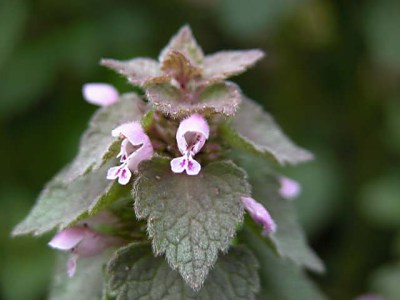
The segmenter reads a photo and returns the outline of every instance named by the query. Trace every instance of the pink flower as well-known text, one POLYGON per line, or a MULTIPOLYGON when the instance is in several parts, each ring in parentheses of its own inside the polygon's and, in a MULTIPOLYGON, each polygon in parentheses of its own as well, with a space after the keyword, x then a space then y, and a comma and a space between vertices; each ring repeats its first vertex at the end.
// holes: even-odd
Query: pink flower
POLYGON ((121 166, 113 167, 108 170, 107 179, 114 180, 118 178, 118 182, 122 185, 126 185, 129 181, 132 175, 131 172, 136 171, 138 166, 141 161, 150 159, 153 154, 153 148, 150 139, 144 131, 139 122, 132 122, 123 124, 112 131, 112 135, 115 137, 119 136, 124 138, 121 144, 121 149, 117 157, 120 157, 121 166))
POLYGON ((171 168, 174 173, 181 173, 185 170, 188 175, 197 175, 201 169, 201 165, 195 160, 192 158, 201 150, 209 136, 209 127, 205 118, 198 114, 194 114, 180 122, 176 135, 176 137, 179 151, 181 152, 182 156, 171 160, 171 168))
POLYGON ((296 199, 294 198, 298 197, 301 192, 301 185, 296 181, 292 179, 285 177, 281 176, 279 180, 281 186, 279 192, 282 197, 289 200, 296 199))
POLYGON ((116 102, 119 98, 119 94, 117 90, 112 86, 108 84, 102 83, 90 83, 83 85, 82 90, 83 96, 89 103, 94 104, 100 106, 107 106, 112 104, 116 102))
POLYGON ((268 235, 276 232, 276 228, 277 228, 276 224, 265 207, 252 198, 250 197, 242 197, 241 200, 243 204, 245 209, 247 210, 254 221, 258 224, 263 226, 263 235, 268 235))
POLYGON ((67 263, 67 272, 69 277, 73 276, 76 270, 76 265, 78 257, 89 257, 97 255, 101 253, 106 249, 114 245, 122 244, 122 239, 113 236, 99 233, 93 230, 87 226, 75 226, 67 228, 56 234, 48 244, 52 248, 64 251, 69 251, 71 255, 67 263))

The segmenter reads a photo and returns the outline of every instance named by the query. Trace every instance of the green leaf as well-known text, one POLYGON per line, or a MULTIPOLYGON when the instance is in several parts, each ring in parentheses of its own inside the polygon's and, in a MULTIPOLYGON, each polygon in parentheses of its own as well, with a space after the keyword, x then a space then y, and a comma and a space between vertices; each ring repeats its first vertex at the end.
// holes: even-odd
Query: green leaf
POLYGON ((173 174, 170 169, 169 159, 156 158, 150 161, 143 162, 139 168, 140 176, 135 183, 134 187, 135 209, 138 219, 148 218, 148 234, 153 240, 153 249, 156 255, 165 253, 168 261, 173 269, 177 269, 184 279, 193 289, 198 290, 204 281, 210 269, 217 259, 218 250, 225 251, 229 248, 230 242, 236 231, 236 226, 243 221, 243 208, 241 202, 241 196, 250 194, 250 189, 247 182, 245 173, 230 162, 214 162, 204 167, 198 176, 190 176, 183 174, 173 174))
POLYGON ((245 228, 245 229, 240 235, 240 239, 246 241, 246 243, 256 256, 261 266, 259 270, 261 282, 261 291, 257 299, 280 299, 291 300, 306 299, 321 300, 326 298, 318 289, 315 285, 298 266, 286 260, 278 258, 265 244, 260 238, 260 236, 255 235, 252 231, 245 228))
POLYGON ((277 231, 270 238, 280 256, 290 259, 297 264, 308 268, 319 273, 324 271, 324 266, 321 260, 307 244, 306 238, 303 231, 300 226, 292 203, 280 197, 279 192, 280 185, 277 176, 263 160, 243 155, 238 157, 239 165, 243 167, 248 173, 253 190, 252 194, 254 198, 265 206, 277 224, 277 231))
POLYGON ((275 122, 271 115, 263 111, 261 107, 250 99, 243 97, 241 106, 232 121, 231 126, 222 126, 221 133, 228 143, 235 147, 237 147, 253 153, 260 154, 283 165, 286 163, 294 164, 310 160, 314 157, 311 153, 297 146, 287 137, 284 134, 280 128, 275 122))
POLYGON ((125 61, 121 61, 113 59, 102 59, 100 64, 109 68, 126 77, 127 77, 128 81, 134 85, 142 86, 149 82, 164 82, 169 80, 171 78, 168 76, 163 74, 160 69, 159 63, 155 60, 148 58, 136 58, 129 60, 125 61))
POLYGON ((101 300, 102 298, 104 281, 103 277, 103 268, 109 259, 110 254, 107 250, 105 253, 91 257, 86 257, 78 259, 77 265, 77 269, 74 276, 70 279, 67 275, 67 263, 68 255, 64 253, 59 254, 58 257, 56 269, 49 295, 49 300, 101 300))
POLYGON ((110 134, 112 130, 125 122, 139 120, 143 114, 144 106, 143 100, 135 94, 131 93, 122 96, 115 104, 101 108, 97 111, 89 123, 89 127, 84 133, 80 143, 79 153, 72 163, 64 177, 65 181, 71 181, 77 177, 85 174, 92 170, 95 170, 102 166, 106 161, 117 155, 120 143, 121 142, 110 134))
POLYGON ((176 35, 172 37, 167 46, 161 51, 160 56, 160 62, 163 62, 171 50, 175 50, 181 52, 185 56, 190 59, 193 64, 201 65, 203 61, 204 57, 203 51, 193 36, 192 32, 189 26, 187 25, 181 28, 176 35))
POLYGON ((13 232, 13 236, 31 233, 38 235, 44 233, 53 229, 57 226, 63 228, 73 223, 99 211, 110 203, 113 202, 126 192, 128 189, 119 185, 115 182, 106 179, 106 173, 109 166, 106 165, 95 172, 92 172, 85 176, 81 176, 71 182, 65 182, 65 175, 69 173, 68 167, 63 170, 52 179, 41 193, 35 205, 27 217, 19 224, 15 228, 13 232))
POLYGON ((144 103, 136 94, 125 94, 113 105, 99 109, 91 121, 88 129, 83 135, 78 155, 71 164, 56 175, 46 186, 39 196, 37 202, 27 217, 13 230, 13 235, 32 233, 38 235, 53 229, 58 226, 63 228, 88 216, 96 213, 102 209, 108 204, 116 200, 127 190, 115 183, 106 179, 106 173, 111 164, 103 165, 107 161, 114 157, 119 149, 120 141, 111 136, 111 131, 120 124, 140 118, 144 103))
POLYGON ((259 280, 257 272, 258 263, 250 251, 244 247, 235 247, 230 250, 228 254, 221 257, 209 275, 202 289, 198 292, 194 291, 187 286, 178 273, 170 268, 165 260, 159 257, 153 257, 151 253, 150 247, 139 244, 132 244, 118 250, 110 261, 107 267, 107 273, 109 277, 107 282, 111 294, 115 295, 118 300, 139 299, 168 299, 172 300, 195 299, 219 300, 242 299, 250 300, 255 299, 255 295, 259 289, 259 280))
POLYGON ((232 51, 222 51, 211 55, 207 55, 204 60, 204 68, 203 79, 206 85, 220 81, 232 76, 242 73, 255 64, 259 60, 264 57, 264 52, 257 49, 252 50, 232 51))
POLYGON ((154 120, 154 110, 150 110, 144 114, 141 120, 141 124, 142 128, 146 131, 146 130, 150 129, 153 124, 154 120))
POLYGON ((221 82, 200 90, 197 92, 186 93, 175 87, 169 84, 157 84, 146 87, 146 96, 156 109, 161 111, 165 114, 170 115, 175 118, 178 118, 190 115, 194 113, 210 114, 211 113, 220 113, 229 116, 234 115, 241 100, 240 90, 238 88, 235 84, 227 82, 221 82), (197 93, 198 95, 193 98, 197 93))

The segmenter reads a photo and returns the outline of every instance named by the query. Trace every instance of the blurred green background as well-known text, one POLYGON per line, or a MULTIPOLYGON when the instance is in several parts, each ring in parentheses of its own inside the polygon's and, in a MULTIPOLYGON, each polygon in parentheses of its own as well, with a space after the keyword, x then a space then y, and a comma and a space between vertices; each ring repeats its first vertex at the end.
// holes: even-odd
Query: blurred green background
POLYGON ((46 247, 50 234, 39 239, 30 237, 10 239, 10 232, 13 226, 26 215, 44 184, 75 155, 80 135, 95 108, 82 100, 81 85, 87 82, 110 82, 122 92, 130 91, 130 87, 121 77, 98 65, 99 58, 106 57, 125 59, 138 56, 156 57, 169 38, 184 23, 190 24, 197 39, 207 54, 224 49, 261 48, 268 53, 268 57, 247 73, 234 79, 247 95, 259 102, 274 115, 286 132, 298 143, 317 154, 314 162, 284 169, 285 173, 303 184, 303 194, 295 203, 312 245, 327 264, 328 272, 322 276, 311 275, 331 299, 351 299, 358 295, 372 292, 384 295, 389 299, 400 299, 400 148, 400 1, 388 0, 353 1, 343 0, 275 0, 109 1, 0 0, 0 131, 2 167, 0 186, 0 298, 10 300, 45 299, 53 265, 54 252, 46 247))

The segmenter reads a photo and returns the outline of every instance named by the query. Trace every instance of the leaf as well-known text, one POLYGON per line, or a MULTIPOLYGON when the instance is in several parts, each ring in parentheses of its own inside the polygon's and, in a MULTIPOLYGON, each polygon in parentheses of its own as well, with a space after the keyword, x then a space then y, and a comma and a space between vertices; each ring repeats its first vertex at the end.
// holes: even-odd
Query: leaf
POLYGON ((66 267, 68 255, 62 253, 58 255, 57 264, 55 275, 53 278, 53 282, 50 289, 49 300, 101 300, 102 297, 104 281, 103 276, 103 268, 109 258, 110 254, 107 252, 91 257, 78 258, 76 274, 70 279, 67 275, 66 267))
POLYGON ((261 282, 261 291, 257 299, 280 299, 291 300, 306 299, 321 300, 326 298, 318 289, 315 285, 299 267, 286 260, 281 259, 271 252, 262 240, 250 230, 245 228, 240 235, 240 239, 246 241, 246 243, 256 256, 261 266, 259 270, 261 282))
POLYGON ((225 79, 231 76, 236 75, 242 73, 247 69, 254 65, 257 61, 264 57, 264 52, 257 49, 252 50, 238 51, 222 51, 211 55, 207 55, 204 60, 203 67, 204 65, 204 71, 203 75, 205 84, 208 85, 225 79))
POLYGON ((176 50, 182 53, 185 57, 189 58, 192 64, 201 65, 204 59, 204 55, 202 50, 193 36, 192 32, 189 26, 187 25, 181 28, 176 35, 172 37, 167 46, 161 51, 159 61, 162 63, 166 58, 168 54, 171 50, 176 50))
POLYGON ((105 66, 113 70, 126 77, 127 77, 128 81, 134 85, 142 86, 149 82, 163 82, 167 81, 171 78, 163 74, 160 69, 158 61, 148 58, 135 58, 130 60, 125 61, 121 61, 112 59, 101 59, 101 65, 105 66))
POLYGON ((141 98, 135 94, 131 93, 122 96, 115 104, 101 108, 95 113, 89 124, 89 128, 86 130, 81 139, 79 152, 64 177, 64 181, 72 181, 77 177, 83 175, 88 172, 99 168, 108 160, 117 155, 120 141, 111 135, 112 130, 122 124, 129 121, 139 120, 143 114, 144 104, 141 98))
POLYGON ((156 255, 165 253, 167 260, 173 269, 177 269, 184 279, 193 289, 198 290, 204 281, 210 268, 214 265, 218 254, 218 250, 225 251, 229 248, 230 242, 236 231, 236 226, 242 222, 244 213, 240 198, 250 193, 250 189, 247 183, 245 173, 230 162, 214 162, 204 167, 198 176, 190 176, 183 174, 173 174, 170 169, 169 159, 156 158, 150 161, 143 162, 139 168, 140 176, 134 184, 135 212, 139 219, 148 218, 148 233, 152 239, 153 249, 156 255))
POLYGON ((242 155, 243 156, 237 156, 238 164, 244 168, 248 173, 253 190, 252 194, 255 199, 263 204, 270 213, 272 217, 277 224, 277 231, 270 238, 280 256, 291 259, 295 263, 317 272, 324 272, 324 266, 321 260, 307 244, 306 238, 303 231, 298 223, 296 214, 292 203, 280 197, 279 192, 280 185, 277 177, 264 161, 256 158, 242 155))
POLYGON ((14 236, 31 233, 38 235, 42 234, 53 229, 57 226, 63 228, 89 215, 96 213, 106 206, 120 197, 127 189, 112 181, 106 179, 107 164, 95 172, 92 172, 85 176, 80 177, 71 182, 65 182, 65 174, 68 174, 68 167, 64 169, 52 179, 41 193, 35 205, 27 217, 19 224, 15 228, 12 233, 14 236))
POLYGON ((148 246, 137 244, 132 244, 118 250, 110 261, 107 267, 107 273, 109 277, 107 283, 112 294, 116 296, 117 300, 140 299, 168 299, 172 300, 195 299, 221 300, 240 299, 244 299, 248 300, 255 299, 255 295, 259 289, 259 280, 257 272, 258 263, 250 251, 244 247, 235 247, 230 250, 228 254, 221 257, 211 272, 203 287, 199 292, 195 292, 187 286, 178 273, 170 268, 165 260, 159 257, 153 257, 148 246))
POLYGON ((247 151, 262 155, 283 165, 286 163, 295 164, 310 160, 314 157, 311 153, 297 146, 287 137, 284 134, 280 128, 275 122, 271 115, 263 111, 261 107, 251 100, 244 96, 241 106, 232 121, 231 126, 222 126, 221 131, 222 136, 233 146, 243 149, 247 151))
POLYGON ((190 93, 186 94, 177 88, 169 84, 160 84, 152 85, 146 88, 146 96, 156 109, 175 118, 179 118, 190 115, 194 113, 210 114, 211 113, 220 113, 229 116, 234 115, 241 100, 240 90, 235 84, 226 82, 221 82, 201 90, 198 96, 192 99, 194 93, 190 93))
POLYGON ((184 56, 181 52, 175 50, 171 50, 167 55, 163 62, 161 69, 165 74, 169 75, 177 80, 183 88, 192 79, 201 75, 202 69, 191 64, 190 60, 184 56))

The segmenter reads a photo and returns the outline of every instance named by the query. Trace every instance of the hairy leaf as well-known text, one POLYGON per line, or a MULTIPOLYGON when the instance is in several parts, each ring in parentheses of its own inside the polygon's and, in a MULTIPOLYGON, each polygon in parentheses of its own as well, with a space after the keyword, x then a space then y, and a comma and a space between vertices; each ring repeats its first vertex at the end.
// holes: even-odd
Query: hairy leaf
POLYGON ((77 269, 75 274, 71 279, 67 275, 67 263, 68 255, 63 253, 58 255, 56 270, 52 285, 50 289, 49 300, 101 300, 102 298, 104 281, 103 276, 103 268, 109 258, 110 254, 106 252, 106 253, 92 257, 79 258, 77 265, 77 269))
POLYGON ((168 54, 164 60, 161 68, 164 72, 164 73, 169 75, 177 80, 181 85, 185 85, 192 79, 201 75, 202 69, 191 64, 191 62, 180 52, 175 50, 171 50, 168 54))
POLYGON ((134 193, 136 214, 139 219, 148 218, 148 234, 153 240, 153 248, 156 255, 165 254, 168 261, 172 268, 177 269, 184 279, 193 289, 198 290, 204 281, 210 268, 215 264, 219 250, 226 251, 236 231, 236 226, 242 222, 243 216, 243 208, 240 200, 241 196, 251 194, 243 171, 230 162, 218 162, 212 163, 203 168, 200 174, 196 176, 190 176, 183 174, 173 174, 170 169, 169 159, 156 158, 150 161, 143 162, 139 169, 140 176, 135 183, 134 193))
POLYGON ((89 175, 79 177, 71 182, 65 182, 65 175, 69 172, 68 167, 55 176, 47 185, 40 195, 35 205, 27 217, 19 224, 14 228, 13 235, 19 235, 31 233, 38 235, 53 229, 57 226, 63 228, 87 216, 97 212, 118 198, 127 189, 105 178, 108 164, 96 171, 88 174, 89 175))
POLYGON ((187 25, 181 28, 176 35, 172 37, 167 46, 161 51, 159 61, 163 62, 171 50, 176 50, 182 53, 186 57, 194 64, 201 65, 204 57, 203 51, 193 36, 192 32, 189 26, 187 25))
POLYGON ((254 49, 253 50, 231 51, 222 51, 205 57, 203 67, 204 65, 204 71, 203 76, 205 84, 209 84, 223 80, 231 76, 236 75, 242 73, 255 64, 255 63, 265 56, 262 50, 254 49))
POLYGON ((222 136, 232 145, 254 153, 263 155, 283 165, 286 163, 294 164, 310 160, 314 157, 311 153, 295 145, 282 131, 269 114, 263 111, 261 107, 251 100, 244 97, 242 103, 230 126, 222 126, 221 131, 222 136))
POLYGON ((158 84, 149 86, 146 90, 146 95, 153 104, 156 109, 161 111, 165 114, 169 115, 175 118, 179 118, 190 115, 194 113, 201 113, 205 114, 210 113, 220 113, 229 116, 234 115, 241 100, 240 90, 235 84, 226 82, 218 83, 201 90, 199 93, 187 93, 169 84, 158 84))
POLYGON ((247 229, 240 234, 240 239, 245 240, 260 262, 261 267, 259 270, 261 282, 261 291, 257 299, 279 299, 292 300, 305 299, 322 300, 326 298, 318 289, 315 285, 299 267, 289 261, 281 259, 274 254, 265 244, 260 238, 260 236, 255 235, 252 231, 247 229))
POLYGON ((305 236, 297 220, 297 217, 292 203, 280 197, 279 193, 280 185, 277 177, 264 161, 258 158, 245 156, 238 156, 239 165, 244 167, 248 171, 250 182, 253 188, 253 198, 260 202, 266 207, 277 224, 277 231, 270 238, 280 256, 290 259, 297 264, 308 268, 317 272, 324 272, 324 266, 322 262, 319 258, 307 244, 305 236))
POLYGON ((102 59, 100 64, 109 68, 126 77, 127 77, 128 81, 134 85, 141 86, 145 85, 149 81, 163 82, 168 80, 170 78, 168 76, 164 76, 160 69, 159 64, 157 61, 150 58, 136 58, 129 60, 125 61, 121 61, 113 59, 102 59), (154 79, 157 78, 157 80, 154 79))
POLYGON ((120 141, 111 135, 111 131, 115 128, 124 123, 130 121, 140 120, 145 105, 140 97, 133 93, 123 95, 115 104, 101 108, 97 111, 89 123, 89 127, 84 133, 80 143, 79 153, 72 163, 67 172, 63 174, 63 180, 69 182, 73 180, 77 177, 83 175, 88 172, 99 168, 108 160, 117 155, 119 149, 120 141))
POLYGON ((117 251, 107 266, 108 283, 108 287, 112 295, 116 296, 117 300, 140 299, 168 299, 172 300, 195 299, 219 300, 242 299, 255 299, 255 295, 259 289, 259 280, 257 272, 258 263, 250 251, 244 247, 235 247, 230 250, 228 254, 221 257, 209 275, 202 289, 198 292, 194 291, 186 285, 178 273, 170 268, 165 260, 159 257, 153 257, 148 246, 137 244, 131 244, 117 251))

